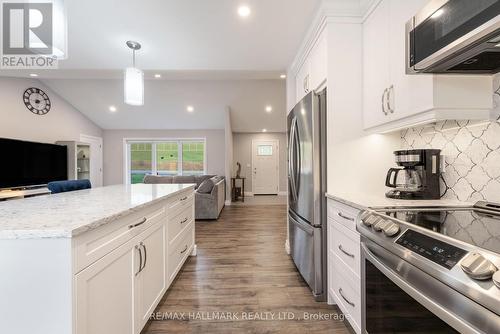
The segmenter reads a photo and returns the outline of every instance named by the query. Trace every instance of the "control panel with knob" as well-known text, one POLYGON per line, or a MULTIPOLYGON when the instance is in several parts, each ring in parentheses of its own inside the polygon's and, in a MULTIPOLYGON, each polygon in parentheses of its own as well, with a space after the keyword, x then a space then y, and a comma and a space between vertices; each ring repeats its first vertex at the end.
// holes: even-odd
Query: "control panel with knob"
POLYGON ((460 265, 463 271, 469 276, 474 279, 479 280, 487 280, 491 279, 497 270, 494 264, 479 253, 474 252, 467 255, 462 261, 460 265))
POLYGON ((383 219, 379 219, 379 221, 373 225, 373 229, 378 232, 382 232, 384 228, 390 224, 391 224, 391 222, 383 219))
POLYGON ((398 224, 397 223, 389 222, 390 223, 383 227, 383 232, 386 236, 391 237, 392 237, 398 234, 400 230, 400 228, 398 224))

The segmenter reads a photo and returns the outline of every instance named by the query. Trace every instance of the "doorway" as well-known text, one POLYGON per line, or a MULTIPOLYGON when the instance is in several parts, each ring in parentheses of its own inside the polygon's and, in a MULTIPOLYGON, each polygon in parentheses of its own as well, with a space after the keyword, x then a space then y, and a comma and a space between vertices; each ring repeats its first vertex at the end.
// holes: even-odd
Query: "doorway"
POLYGON ((263 195, 268 194, 277 195, 279 192, 279 140, 252 140, 252 190, 254 195, 263 195))
POLYGON ((91 159, 90 168, 90 180, 93 188, 103 186, 103 173, 102 169, 103 165, 103 141, 101 137, 98 137, 86 135, 80 135, 80 141, 85 143, 90 144, 90 155, 91 159))

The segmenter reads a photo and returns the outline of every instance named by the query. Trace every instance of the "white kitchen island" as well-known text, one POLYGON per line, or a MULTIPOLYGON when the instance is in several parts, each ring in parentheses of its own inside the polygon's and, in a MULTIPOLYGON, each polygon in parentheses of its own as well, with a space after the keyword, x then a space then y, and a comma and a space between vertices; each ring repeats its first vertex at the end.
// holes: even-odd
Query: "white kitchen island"
POLYGON ((4 202, 0 204, 0 333, 25 334, 41 333, 60 334, 138 334, 142 329, 189 255, 196 253, 194 214, 194 185, 186 184, 138 185, 119 185, 4 202))

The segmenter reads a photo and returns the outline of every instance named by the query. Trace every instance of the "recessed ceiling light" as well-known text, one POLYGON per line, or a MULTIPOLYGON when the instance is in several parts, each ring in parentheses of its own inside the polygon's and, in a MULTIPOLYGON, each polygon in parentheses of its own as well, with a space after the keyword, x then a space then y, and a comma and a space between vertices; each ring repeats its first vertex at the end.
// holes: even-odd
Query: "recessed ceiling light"
POLYGON ((245 5, 243 5, 238 8, 238 15, 241 17, 248 17, 251 13, 251 11, 249 7, 245 5))
POLYGON ((280 77, 281 79, 285 79, 286 78, 286 74, 281 74, 280 77))
POLYGON ((161 74, 155 74, 154 77, 157 78, 161 78, 161 74))
POLYGON ((31 73, 30 76, 33 77, 38 77, 38 74, 34 73, 31 73))
POLYGON ((109 106, 109 111, 112 112, 116 112, 117 110, 117 109, 114 105, 110 105, 112 106, 109 106))
POLYGON ((269 113, 272 112, 273 109, 272 106, 266 106, 265 110, 267 110, 265 111, 269 113))
POLYGON ((187 108, 186 108, 188 112, 193 112, 194 111, 194 107, 192 106, 187 106, 187 108))
POLYGON ((262 129, 262 132, 267 132, 267 129, 262 129))

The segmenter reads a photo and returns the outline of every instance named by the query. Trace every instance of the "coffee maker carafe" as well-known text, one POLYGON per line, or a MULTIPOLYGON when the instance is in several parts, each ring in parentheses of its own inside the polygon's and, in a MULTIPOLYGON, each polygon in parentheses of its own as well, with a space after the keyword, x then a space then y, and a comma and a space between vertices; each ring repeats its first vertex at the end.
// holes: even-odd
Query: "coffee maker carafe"
POLYGON ((439 181, 440 173, 440 150, 432 149, 424 149, 420 150, 403 150, 395 151, 395 161, 400 168, 390 168, 386 177, 386 186, 394 189, 387 192, 385 197, 400 199, 440 199, 440 185, 439 181))

